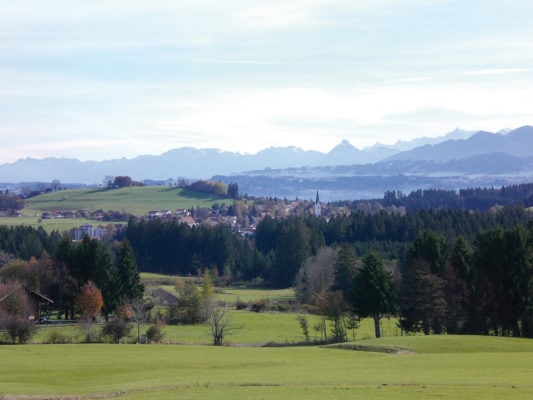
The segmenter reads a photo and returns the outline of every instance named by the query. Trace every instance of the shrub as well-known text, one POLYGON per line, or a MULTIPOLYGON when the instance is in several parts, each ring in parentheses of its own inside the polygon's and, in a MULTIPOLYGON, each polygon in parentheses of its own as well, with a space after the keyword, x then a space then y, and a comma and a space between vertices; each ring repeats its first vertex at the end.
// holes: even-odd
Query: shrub
POLYGON ((72 338, 66 335, 60 333, 56 331, 51 331, 47 339, 46 338, 45 343, 50 344, 67 344, 72 343, 72 338))
POLYGON ((251 310, 258 313, 264 311, 265 307, 266 307, 266 303, 264 299, 260 299, 251 304, 251 310))
POLYGON ((2 322, 3 327, 6 331, 12 342, 14 344, 16 343, 17 339, 20 344, 26 343, 32 336, 35 333, 36 329, 35 325, 31 321, 26 318, 18 316, 12 315, 7 315, 2 322))
POLYGON ((96 326, 89 320, 82 320, 80 324, 79 323, 79 328, 83 336, 84 343, 98 343, 102 341, 101 334, 96 328, 96 326))
POLYGON ((287 312, 291 311, 291 307, 290 304, 286 303, 279 303, 275 306, 277 306, 277 311, 282 312, 287 312))
POLYGON ((106 323, 102 329, 102 333, 106 336, 110 337, 115 343, 119 343, 122 338, 129 335, 132 327, 124 320, 119 318, 116 318, 106 323))
POLYGON ((160 325, 156 324, 149 327, 147 331, 146 330, 146 335, 148 342, 159 343, 162 339, 164 337, 164 333, 163 333, 160 325))
POLYGON ((248 303, 244 302, 239 299, 236 300, 235 306, 237 310, 244 310, 248 308, 248 303))

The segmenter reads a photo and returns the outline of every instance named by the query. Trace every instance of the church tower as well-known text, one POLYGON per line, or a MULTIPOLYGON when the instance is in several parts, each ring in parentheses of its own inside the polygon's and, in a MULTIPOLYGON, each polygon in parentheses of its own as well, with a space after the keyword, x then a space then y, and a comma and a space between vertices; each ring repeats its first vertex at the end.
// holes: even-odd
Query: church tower
POLYGON ((320 203, 318 190, 317 190, 315 203, 314 208, 314 213, 316 217, 320 217, 321 215, 321 203, 320 203))

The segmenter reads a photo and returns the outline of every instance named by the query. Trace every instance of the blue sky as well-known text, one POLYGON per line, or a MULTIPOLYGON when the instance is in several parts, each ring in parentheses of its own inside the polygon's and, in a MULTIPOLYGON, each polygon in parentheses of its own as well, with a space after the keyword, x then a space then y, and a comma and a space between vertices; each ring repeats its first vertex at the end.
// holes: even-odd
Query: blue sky
POLYGON ((0 137, 2 141, 0 164, 26 157, 72 157, 89 161, 161 153, 180 146, 207 147, 254 153, 266 147, 291 145, 327 152, 345 138, 360 149, 378 142, 388 144, 424 136, 440 136, 456 128, 496 131, 533 123, 533 1, 361 0, 232 0, 227 2, 207 0, 94 1, 64 0, 0 0, 0 137))

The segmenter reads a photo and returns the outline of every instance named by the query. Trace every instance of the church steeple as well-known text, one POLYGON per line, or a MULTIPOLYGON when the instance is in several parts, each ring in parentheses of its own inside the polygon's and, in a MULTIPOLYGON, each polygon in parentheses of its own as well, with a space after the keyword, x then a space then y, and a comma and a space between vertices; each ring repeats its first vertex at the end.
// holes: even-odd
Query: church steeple
POLYGON ((314 208, 314 213, 316 217, 320 217, 321 215, 321 207, 318 190, 317 190, 315 203, 314 208))

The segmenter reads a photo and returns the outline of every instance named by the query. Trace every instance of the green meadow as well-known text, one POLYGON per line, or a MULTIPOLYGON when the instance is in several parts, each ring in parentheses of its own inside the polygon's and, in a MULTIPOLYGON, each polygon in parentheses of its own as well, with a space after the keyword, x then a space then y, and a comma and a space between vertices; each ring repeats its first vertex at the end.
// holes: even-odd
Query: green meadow
POLYGON ((174 187, 162 186, 155 187, 130 187, 115 189, 88 189, 68 190, 55 192, 33 197, 27 200, 28 212, 45 211, 58 209, 69 211, 84 209, 89 211, 101 209, 106 210, 126 211, 135 215, 142 215, 151 210, 155 210, 200 207, 211 207, 214 202, 225 202, 229 204, 232 200, 212 195, 189 191, 174 187))
POLYGON ((107 222, 102 223, 98 221, 81 218, 63 219, 41 219, 40 217, 41 211, 37 212, 24 209, 20 217, 4 217, 0 218, 0 225, 17 226, 19 225, 30 226, 36 229, 41 227, 49 233, 55 231, 62 233, 62 232, 71 230, 85 224, 90 224, 94 226, 101 224, 107 224, 107 222))
POLYGON ((431 336, 405 336, 387 340, 364 340, 353 343, 365 345, 367 351, 357 351, 327 347, 283 347, 279 348, 160 345, 42 345, 0 346, 0 391, 4 399, 85 399, 104 398, 127 399, 273 399, 474 399, 520 399, 533 398, 533 341, 522 339, 483 337, 431 336), (399 354, 370 351, 375 345, 400 347, 406 351, 399 354))
MULTIPOLYGON (((280 289, 270 289, 238 287, 234 287, 230 288, 216 288, 216 295, 217 299, 223 302, 234 305, 237 301, 247 303, 262 300, 272 303, 273 302, 289 302, 295 300, 295 293, 292 288, 280 289)), ((164 277, 161 284, 154 284, 154 281, 157 282, 157 273, 153 279, 146 279, 142 277, 146 274, 142 273, 141 278, 142 282, 148 287, 147 291, 150 292, 150 286, 161 287, 170 292, 176 293, 175 287, 175 283, 171 281, 170 277, 166 275, 166 282, 164 277)))
POLYGON ((223 288, 217 291, 217 298, 223 302, 234 304, 238 301, 247 303, 263 299, 268 302, 287 302, 295 300, 295 293, 292 288, 282 289, 262 289, 240 288, 223 288))
POLYGON ((42 212, 57 210, 68 211, 85 210, 89 211, 102 210, 107 211, 111 210, 130 213, 134 215, 143 215, 152 210, 175 210, 181 208, 211 207, 215 203, 231 205, 233 200, 217 196, 184 190, 177 187, 159 186, 157 187, 130 187, 110 190, 98 189, 79 189, 54 192, 33 197, 26 200, 27 207, 21 210, 21 217, 0 218, 0 225, 25 225, 35 227, 42 226, 47 232, 56 231, 62 232, 86 224, 98 225, 98 221, 83 219, 40 219, 42 212))
MULTIPOLYGON (((251 346, 264 345, 268 343, 274 343, 280 345, 295 344, 303 342, 305 338, 297 318, 302 315, 308 319, 311 340, 317 341, 321 339, 320 333, 312 328, 320 322, 320 317, 313 315, 286 313, 264 312, 260 313, 233 310, 229 313, 231 325, 235 329, 224 339, 229 345, 244 346, 251 346)), ((211 344, 211 339, 207 326, 202 324, 195 325, 166 325, 162 327, 164 334, 163 342, 173 344, 211 344)), ((35 343, 46 343, 53 334, 58 333, 67 337, 72 342, 79 342, 84 339, 80 328, 74 325, 51 325, 41 325, 37 333, 31 340, 35 343)), ((354 332, 348 331, 348 340, 374 338, 373 320, 364 318, 354 332)), ((395 319, 390 321, 386 320, 382 323, 383 336, 389 336, 400 335, 395 319)), ((149 325, 141 325, 141 335, 146 331, 149 325)), ((132 335, 136 337, 136 329, 132 329, 132 335)), ((95 325, 95 329, 99 329, 99 325, 95 325)))

